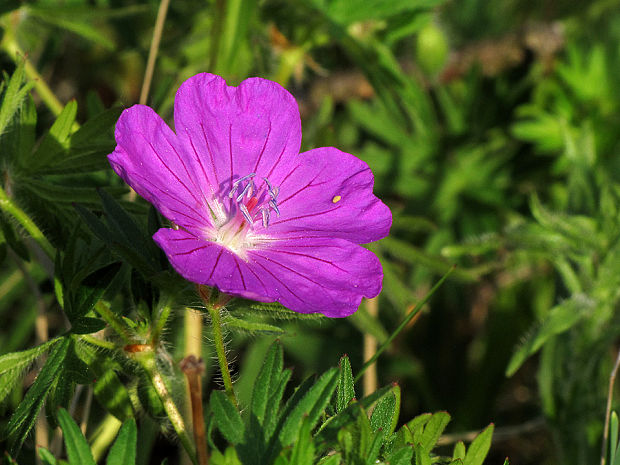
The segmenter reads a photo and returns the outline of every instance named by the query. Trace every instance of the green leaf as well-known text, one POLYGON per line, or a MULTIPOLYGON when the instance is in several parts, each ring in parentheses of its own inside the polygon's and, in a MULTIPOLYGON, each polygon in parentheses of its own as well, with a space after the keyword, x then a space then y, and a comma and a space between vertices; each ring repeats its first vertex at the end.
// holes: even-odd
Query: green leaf
POLYGON ((409 446, 405 446, 394 451, 386 458, 386 462, 392 465, 410 465, 412 462, 414 451, 413 447, 409 446))
POLYGON ((57 158, 69 148, 70 142, 70 136, 77 112, 77 104, 74 99, 66 105, 58 116, 48 133, 46 133, 38 147, 26 163, 21 167, 28 172, 36 172, 50 165, 57 158))
POLYGON ((461 460, 461 461, 465 458, 466 454, 466 449, 464 444, 462 441, 458 441, 455 445, 453 452, 452 459, 453 461, 457 460, 461 460))
POLYGON ((135 465, 136 461, 137 435, 137 427, 134 419, 129 419, 123 423, 116 439, 109 452, 106 463, 108 465, 135 465))
POLYGON ((13 74, 9 80, 3 95, 2 101, 0 107, 0 136, 4 133, 7 127, 19 109, 23 101, 34 84, 33 82, 23 85, 25 74, 24 61, 18 63, 18 65, 13 74))
POLYGON ((2 402, 5 398, 13 389, 19 381, 24 373, 37 358, 50 349, 61 340, 58 337, 33 348, 19 352, 10 353, 0 356, 0 402, 2 402))
POLYGON ((50 451, 43 447, 37 447, 37 452, 41 460, 44 465, 57 465, 58 462, 57 462, 56 458, 52 455, 50 451))
MULTIPOLYGON (((256 379, 253 391, 250 407, 250 414, 255 417, 259 424, 263 425, 268 404, 270 394, 275 391, 280 383, 283 365, 283 350, 279 341, 275 341, 270 347, 265 358, 263 365, 256 379)), ((276 408, 276 405, 270 404, 269 408, 276 408)))
POLYGON ((433 414, 426 424, 423 432, 419 438, 419 443, 425 451, 429 452, 434 448, 436 443, 450 420, 450 415, 445 412, 439 412, 434 414, 433 414))
POLYGON ((245 434, 245 427, 242 419, 238 411, 227 396, 223 391, 214 390, 211 394, 210 401, 210 405, 213 412, 215 423, 225 439, 234 445, 239 444, 243 441, 245 434))
POLYGON ((243 319, 239 319, 227 314, 222 322, 226 325, 227 329, 236 330, 246 333, 253 334, 266 334, 279 335, 285 333, 285 330, 279 327, 270 324, 243 319))
POLYGON ((95 462, 87 442, 78 426, 65 409, 62 408, 58 410, 58 420, 63 432, 64 440, 70 464, 73 465, 95 465, 95 462))
POLYGON ((57 5, 53 7, 38 6, 34 7, 31 6, 28 10, 29 14, 46 23, 74 33, 84 38, 110 50, 114 49, 114 43, 105 31, 105 29, 100 30, 91 23, 95 18, 87 14, 81 9, 73 5, 61 6, 57 5))
POLYGON ((86 317, 80 317, 72 322, 71 331, 74 334, 91 334, 101 330, 106 327, 106 322, 98 318, 86 317))
POLYGON ((54 382, 58 380, 58 373, 61 371, 71 343, 71 338, 65 336, 54 346, 45 364, 41 370, 35 381, 26 394, 26 395, 13 414, 6 428, 6 433, 9 439, 12 451, 16 451, 20 449, 23 442, 34 424, 36 418, 54 382))
POLYGON ((578 294, 551 309, 546 316, 533 331, 528 334, 512 357, 506 369, 506 376, 512 376, 529 357, 535 353, 551 338, 568 330, 578 323, 587 314, 589 310, 593 308, 595 303, 588 297, 584 295, 578 294))
MULTIPOLYGON (((393 431, 392 425, 396 425, 398 419, 397 402, 396 394, 393 390, 391 395, 386 395, 378 401, 371 415, 370 423, 374 433, 380 430, 384 431, 389 436, 393 431)), ((400 389, 398 389, 397 393, 400 393, 400 389)))
POLYGON ((462 465, 482 465, 490 449, 494 429, 494 425, 492 423, 473 440, 468 449, 462 465))
POLYGON ((314 461, 315 448, 312 439, 311 431, 313 426, 309 417, 305 417, 299 429, 298 435, 291 454, 290 464, 299 465, 312 465, 314 461))
POLYGON ((339 369, 339 375, 337 389, 337 399, 336 408, 338 413, 343 411, 355 397, 355 393, 353 377, 350 362, 348 356, 344 355, 340 360, 339 369))
POLYGON ((72 293, 71 305, 68 305, 66 294, 65 295, 65 310, 70 322, 82 317, 93 309, 95 305, 102 297, 119 271, 122 264, 118 261, 97 270, 86 277, 76 291, 72 293))
POLYGON ((279 434, 281 444, 285 446, 290 444, 294 441, 296 434, 305 415, 307 415, 308 421, 314 426, 327 405, 338 383, 338 369, 332 368, 322 375, 299 402, 294 405, 290 412, 286 417, 279 434))
POLYGON ((364 413, 364 409, 366 409, 386 395, 392 390, 392 386, 386 386, 376 391, 359 401, 353 402, 343 411, 332 417, 322 426, 317 438, 317 442, 327 442, 335 440, 339 431, 348 425, 356 421, 360 414, 364 413))

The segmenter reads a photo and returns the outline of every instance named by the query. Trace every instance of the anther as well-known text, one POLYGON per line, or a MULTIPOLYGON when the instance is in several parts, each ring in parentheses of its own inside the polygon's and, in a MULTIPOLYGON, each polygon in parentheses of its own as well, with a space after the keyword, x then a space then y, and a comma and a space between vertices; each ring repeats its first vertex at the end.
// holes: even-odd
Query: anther
MULTIPOLYGON (((236 201, 236 202, 240 202, 248 191, 251 189, 253 184, 251 180, 250 182, 248 182, 242 192, 237 196, 236 201)), ((250 195, 251 197, 251 192, 250 195)))
POLYGON ((255 176, 255 173, 251 173, 249 174, 244 176, 234 181, 230 192, 228 193, 229 198, 233 198, 234 194, 235 194, 237 189, 242 182, 246 180, 255 176))
POLYGON ((273 209, 276 213, 279 218, 280 216, 280 212, 276 202, 275 199, 271 199, 269 202, 269 204, 273 209))

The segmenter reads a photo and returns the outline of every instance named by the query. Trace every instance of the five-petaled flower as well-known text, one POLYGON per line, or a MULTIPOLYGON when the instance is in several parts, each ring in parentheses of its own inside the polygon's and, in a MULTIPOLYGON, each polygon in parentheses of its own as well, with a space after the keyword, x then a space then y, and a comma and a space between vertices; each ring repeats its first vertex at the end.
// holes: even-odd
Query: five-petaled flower
POLYGON ((380 239, 388 234, 391 223, 391 212, 372 192, 374 178, 367 164, 352 155, 330 147, 311 150, 300 154, 301 126, 298 108, 295 99, 277 83, 258 78, 247 79, 237 87, 229 87, 221 77, 205 73, 194 76, 182 85, 176 95, 174 110, 174 133, 149 106, 136 105, 124 111, 116 126, 116 149, 108 158, 114 170, 140 195, 155 206, 176 228, 162 228, 152 237, 166 254, 175 270, 191 282, 216 287, 224 293, 264 302, 277 301, 295 311, 304 313, 319 312, 331 317, 342 317, 354 313, 363 297, 374 297, 381 291, 382 269, 376 255, 359 245, 380 239))

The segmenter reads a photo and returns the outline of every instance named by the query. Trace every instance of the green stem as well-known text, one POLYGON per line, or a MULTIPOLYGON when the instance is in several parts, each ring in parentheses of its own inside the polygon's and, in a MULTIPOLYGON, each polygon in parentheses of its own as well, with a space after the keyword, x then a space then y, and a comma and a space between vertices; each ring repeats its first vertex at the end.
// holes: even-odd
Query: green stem
POLYGON ((98 301, 95 306, 95 310, 103 319, 121 338, 125 344, 129 344, 133 341, 132 332, 122 320, 113 312, 110 309, 103 301, 98 301))
POLYGON ((430 298, 443 283, 452 273, 455 269, 454 265, 433 287, 425 296, 421 301, 419 301, 407 316, 403 320, 396 329, 377 350, 371 358, 367 361, 364 364, 356 376, 353 382, 357 382, 368 368, 376 361, 381 354, 391 343, 428 301, 430 298))
POLYGON ((50 259, 54 260, 55 253, 54 248, 38 227, 27 214, 10 199, 5 190, 0 186, 0 209, 13 217, 28 233, 39 245, 41 248, 50 259))
POLYGON ((206 303, 211 318, 213 337, 214 342, 219 365, 221 371, 226 393, 234 405, 238 406, 237 400, 234 392, 233 385, 226 356, 226 352, 224 342, 220 309, 206 303))
POLYGON ((6 52, 13 60, 18 65, 20 60, 24 61, 26 75, 34 82, 34 87, 41 99, 55 116, 59 115, 63 108, 62 104, 48 86, 43 78, 32 64, 27 58, 25 53, 19 46, 15 38, 11 27, 5 28, 5 35, 3 39, 0 43, 0 48, 6 52))
POLYGON ((196 453, 186 427, 183 419, 170 394, 164 379, 157 368, 154 351, 149 350, 147 351, 139 352, 135 354, 135 358, 145 371, 150 380, 162 403, 169 419, 182 444, 193 463, 197 465, 196 453))

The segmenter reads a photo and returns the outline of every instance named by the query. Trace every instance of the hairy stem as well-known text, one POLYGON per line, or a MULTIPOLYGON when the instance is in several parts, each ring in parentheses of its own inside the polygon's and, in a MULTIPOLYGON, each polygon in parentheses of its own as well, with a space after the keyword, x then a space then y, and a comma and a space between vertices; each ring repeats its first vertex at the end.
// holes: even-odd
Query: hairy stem
POLYGON ((121 338, 125 344, 132 342, 132 336, 131 331, 123 321, 115 313, 110 310, 106 304, 102 301, 98 301, 95 306, 95 310, 102 318, 121 338))
POLYGON ((168 388, 164 379, 157 367, 154 351, 150 350, 146 350, 135 354, 135 358, 145 371, 161 401, 168 418, 169 419, 183 446, 194 464, 197 464, 195 451, 188 433, 183 419, 169 392, 168 388))
POLYGON ((223 332, 220 309, 206 302, 212 325, 213 338, 219 365, 224 383, 226 394, 235 406, 238 406, 236 396, 234 392, 232 380, 229 369, 223 336, 223 332))
POLYGON ((14 218, 28 233, 37 243, 49 258, 53 260, 55 255, 54 248, 39 228, 25 212, 13 202, 13 201, 7 194, 4 188, 0 187, 0 209, 14 218))

